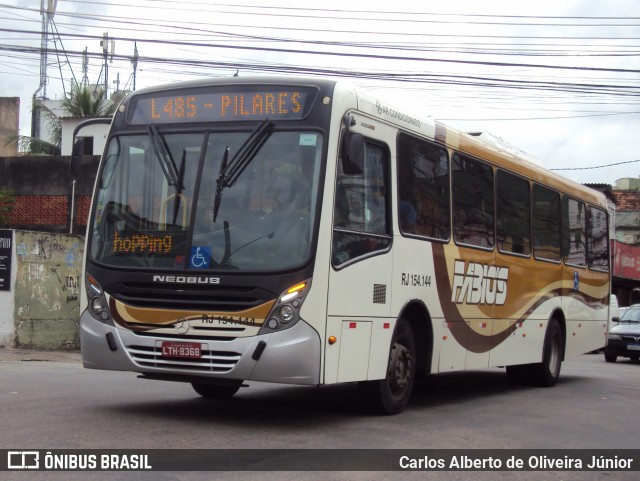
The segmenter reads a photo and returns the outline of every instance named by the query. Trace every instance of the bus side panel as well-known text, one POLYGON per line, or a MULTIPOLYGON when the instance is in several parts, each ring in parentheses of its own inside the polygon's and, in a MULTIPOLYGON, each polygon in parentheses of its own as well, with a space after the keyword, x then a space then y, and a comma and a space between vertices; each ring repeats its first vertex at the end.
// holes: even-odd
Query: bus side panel
POLYGON ((391 253, 387 252, 361 261, 330 273, 328 304, 328 320, 327 339, 332 335, 338 340, 334 345, 327 343, 325 353, 325 382, 329 383, 372 379, 385 378, 391 334, 395 323, 390 318, 391 288, 391 253), (372 353, 377 353, 370 374, 369 361, 372 353), (379 323, 388 324, 387 329, 377 329, 379 323), (383 370, 378 367, 384 365, 383 370))
POLYGON ((542 358, 543 343, 547 324, 554 310, 561 308, 562 272, 561 266, 553 263, 535 260, 531 257, 522 257, 506 254, 498 253, 496 264, 508 267, 507 295, 504 303, 496 305, 496 317, 493 336, 505 338, 491 351, 490 366, 513 365, 540 362, 542 358))
POLYGON ((566 357, 578 355, 604 347, 607 332, 609 280, 607 273, 569 266, 564 267, 564 283, 566 295, 563 299, 563 312, 565 313, 567 330, 566 337, 566 357))

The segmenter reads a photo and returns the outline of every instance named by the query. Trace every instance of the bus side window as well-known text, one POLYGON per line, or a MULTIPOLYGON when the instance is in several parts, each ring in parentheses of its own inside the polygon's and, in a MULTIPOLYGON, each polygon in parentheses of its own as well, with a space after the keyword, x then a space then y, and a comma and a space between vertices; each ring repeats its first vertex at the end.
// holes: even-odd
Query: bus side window
POLYGON ((363 142, 364 156, 361 170, 345 169, 340 165, 336 187, 334 210, 334 235, 332 261, 336 267, 356 258, 387 249, 391 243, 389 214, 388 163, 388 152, 380 146, 363 142))
POLYGON ((530 188, 529 183, 526 179, 504 171, 500 169, 497 173, 497 233, 498 247, 501 252, 526 255, 530 254, 531 247, 530 238, 530 188))
POLYGON ((398 215, 400 230, 404 234, 443 240, 448 240, 450 235, 450 211, 449 168, 448 153, 444 148, 432 143, 417 139, 401 133, 398 140, 398 215))
POLYGON ((560 227, 561 207, 560 196, 557 192, 534 183, 533 192, 533 227, 534 255, 536 259, 547 260, 557 262, 561 261, 560 252, 560 227))
POLYGON ((585 241, 586 235, 586 212, 584 203, 575 200, 568 197, 563 197, 563 220, 562 224, 563 230, 563 238, 562 249, 564 262, 569 265, 582 267, 586 266, 586 245, 585 241))
POLYGON ((600 270, 605 272, 609 270, 609 246, 608 237, 607 214, 605 210, 590 206, 588 210, 587 239, 588 244, 587 255, 588 264, 591 269, 600 270))
POLYGON ((457 243, 492 249, 494 245, 494 188, 493 171, 490 165, 463 155, 454 154, 452 166, 453 185, 453 220, 454 238, 457 243))

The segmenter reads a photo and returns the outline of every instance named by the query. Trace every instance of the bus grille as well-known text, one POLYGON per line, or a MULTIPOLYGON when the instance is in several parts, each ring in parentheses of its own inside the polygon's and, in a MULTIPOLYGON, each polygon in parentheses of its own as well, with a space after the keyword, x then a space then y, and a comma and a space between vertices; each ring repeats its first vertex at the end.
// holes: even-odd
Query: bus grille
POLYGON ((161 347, 156 347, 131 345, 126 347, 127 351, 135 363, 142 367, 150 368, 173 369, 185 371, 207 372, 221 374, 230 372, 241 358, 241 354, 234 352, 214 351, 202 350, 202 357, 196 359, 174 358, 163 357, 161 354, 161 347))
POLYGON ((125 282, 110 286, 108 290, 109 295, 129 306, 146 308, 195 310, 225 312, 236 312, 251 309, 274 299, 275 295, 264 290, 257 288, 234 286, 210 286, 188 285, 176 287, 175 285, 161 285, 133 282, 125 282))

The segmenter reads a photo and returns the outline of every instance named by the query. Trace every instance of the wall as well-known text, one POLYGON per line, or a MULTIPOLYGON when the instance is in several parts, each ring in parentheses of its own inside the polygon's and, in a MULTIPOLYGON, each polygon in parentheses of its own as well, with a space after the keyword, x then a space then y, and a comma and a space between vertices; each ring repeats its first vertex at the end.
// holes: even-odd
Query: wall
POLYGON ((65 350, 79 348, 79 338, 78 325, 80 313, 80 288, 84 239, 79 236, 24 231, 14 231, 15 257, 15 279, 13 293, 14 302, 13 311, 13 347, 37 349, 65 350))
MULTIPOLYGON (((69 165, 70 157, 35 156, 25 157, 0 157, 0 187, 11 189, 13 196, 13 209, 5 226, 10 228, 65 233, 70 232, 70 224, 73 184, 73 180, 69 174, 69 165)), ((89 156, 84 158, 80 167, 80 173, 75 186, 74 233, 84 233, 88 219, 90 200, 99 161, 98 156, 89 156)))
POLYGON ((13 136, 17 136, 19 132, 19 121, 20 101, 20 97, 0 97, 0 156, 17 155, 18 147, 17 139, 6 145, 9 138, 13 136))

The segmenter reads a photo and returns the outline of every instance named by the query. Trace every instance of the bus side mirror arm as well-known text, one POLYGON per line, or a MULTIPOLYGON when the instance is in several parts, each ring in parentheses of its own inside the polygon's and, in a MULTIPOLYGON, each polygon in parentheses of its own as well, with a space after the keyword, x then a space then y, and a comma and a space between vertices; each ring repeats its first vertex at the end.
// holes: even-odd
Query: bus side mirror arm
POLYGON ((74 130, 72 135, 73 142, 72 155, 69 164, 69 173, 72 179, 76 180, 80 174, 80 168, 85 151, 84 138, 78 135, 82 128, 92 125, 99 124, 110 125, 112 121, 112 117, 100 117, 98 118, 91 118, 84 121, 77 125, 74 130))
POLYGON ((79 175, 80 167, 83 155, 84 155, 84 137, 79 137, 74 140, 71 158, 69 166, 69 172, 72 179, 77 179, 79 175))

